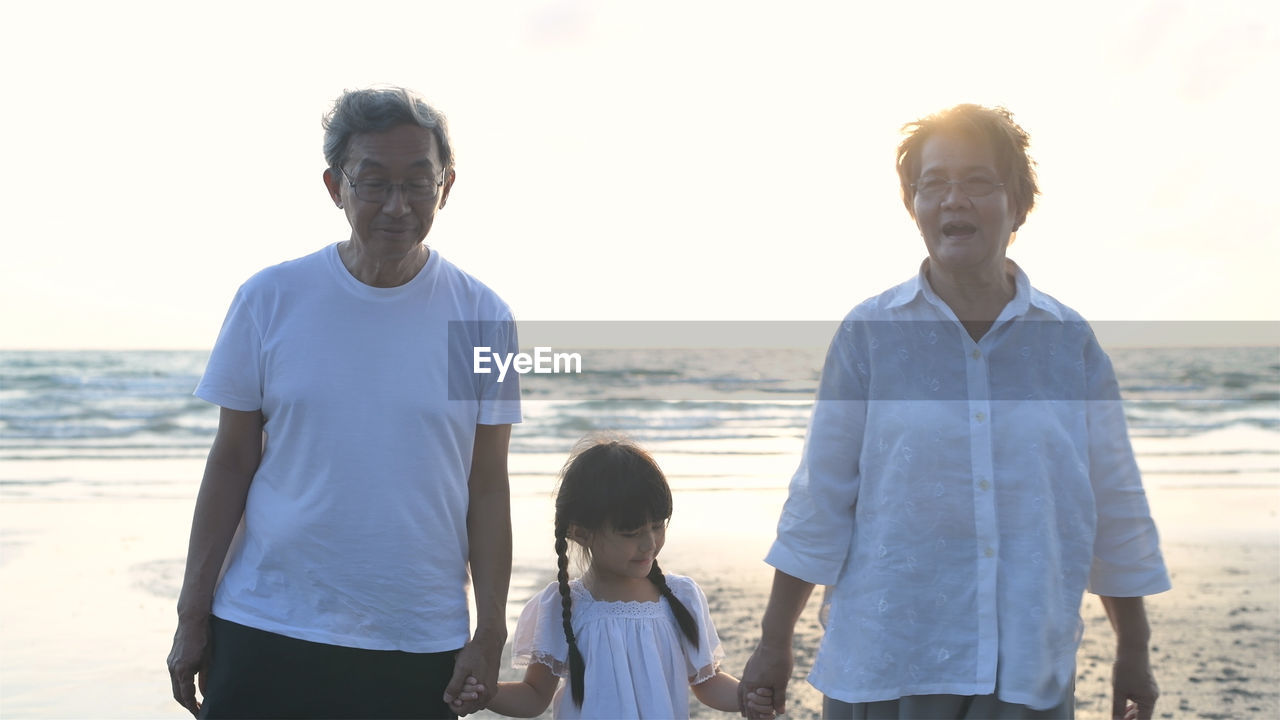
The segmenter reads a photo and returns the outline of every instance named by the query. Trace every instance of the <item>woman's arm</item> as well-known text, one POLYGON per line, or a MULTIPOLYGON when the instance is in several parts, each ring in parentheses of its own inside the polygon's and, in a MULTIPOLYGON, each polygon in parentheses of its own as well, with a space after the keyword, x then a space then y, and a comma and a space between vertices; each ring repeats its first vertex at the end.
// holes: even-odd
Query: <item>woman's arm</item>
POLYGON ((740 710, 749 717, 761 717, 760 713, 750 713, 748 697, 751 692, 761 694, 767 689, 772 692, 772 707, 779 714, 785 713, 786 691, 794 663, 792 643, 795 626, 814 588, 812 584, 777 569, 762 624, 761 641, 745 667, 739 694, 741 698, 740 710))
POLYGON ((496 694, 485 709, 509 717, 531 718, 542 714, 552 701, 559 680, 546 665, 539 663, 530 663, 526 670, 524 679, 519 682, 499 682, 496 694))
POLYGON ((1100 597, 1117 638, 1116 658, 1113 669, 1113 717, 1119 718, 1125 715, 1127 701, 1132 701, 1137 707, 1137 719, 1144 720, 1152 718, 1159 691, 1152 672, 1149 657, 1150 628, 1146 615, 1143 597, 1100 597))

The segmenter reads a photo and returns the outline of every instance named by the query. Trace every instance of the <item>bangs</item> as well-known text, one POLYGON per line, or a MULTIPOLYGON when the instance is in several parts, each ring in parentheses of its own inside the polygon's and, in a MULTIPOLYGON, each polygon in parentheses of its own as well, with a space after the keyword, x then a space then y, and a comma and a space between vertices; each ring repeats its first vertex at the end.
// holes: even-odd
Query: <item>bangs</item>
POLYGON ((662 471, 649 455, 634 445, 615 441, 590 445, 572 456, 566 465, 556 503, 557 527, 566 527, 571 524, 594 530, 607 526, 620 531, 631 531, 649 523, 668 520, 672 513, 672 495, 662 471))
POLYGON ((602 485, 612 489, 605 505, 609 509, 605 514, 605 520, 614 529, 620 531, 631 531, 654 522, 668 520, 672 513, 672 500, 670 492, 662 476, 656 472, 650 477, 636 477, 603 479, 602 485))

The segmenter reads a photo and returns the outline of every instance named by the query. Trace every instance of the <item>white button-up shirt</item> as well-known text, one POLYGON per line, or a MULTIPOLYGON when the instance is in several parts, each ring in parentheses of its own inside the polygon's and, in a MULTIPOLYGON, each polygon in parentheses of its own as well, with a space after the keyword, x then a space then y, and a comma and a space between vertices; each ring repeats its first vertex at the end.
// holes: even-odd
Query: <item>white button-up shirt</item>
POLYGON ((803 452, 767 563, 802 580, 829 586, 826 632, 809 681, 827 696, 848 702, 869 702, 921 694, 987 695, 1039 709, 1053 707, 1069 690, 1082 629, 1079 611, 1084 589, 1105 596, 1134 597, 1166 591, 1170 584, 1128 436, 1115 373, 1087 323, 1077 313, 1031 287, 1024 273, 1010 262, 1016 293, 981 341, 974 341, 921 273, 917 277, 859 305, 846 317, 830 345, 803 452))

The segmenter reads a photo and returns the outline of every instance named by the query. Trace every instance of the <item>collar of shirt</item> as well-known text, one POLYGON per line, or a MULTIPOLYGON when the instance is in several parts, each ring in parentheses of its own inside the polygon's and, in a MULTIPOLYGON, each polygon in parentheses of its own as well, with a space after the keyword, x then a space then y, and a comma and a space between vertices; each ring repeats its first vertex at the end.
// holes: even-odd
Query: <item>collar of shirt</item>
MULTIPOLYGON (((1013 260, 1005 260, 1014 277, 1015 285, 1015 294, 996 320, 995 325, 1026 316, 1032 308, 1046 312, 1059 322, 1065 319, 1061 304, 1049 296, 1032 287, 1027 275, 1013 260)), ((889 309, 904 307, 917 300, 925 302, 944 317, 954 318, 954 313, 934 291, 928 281, 926 274, 928 263, 926 258, 921 264, 915 277, 894 288, 883 307, 889 309)))

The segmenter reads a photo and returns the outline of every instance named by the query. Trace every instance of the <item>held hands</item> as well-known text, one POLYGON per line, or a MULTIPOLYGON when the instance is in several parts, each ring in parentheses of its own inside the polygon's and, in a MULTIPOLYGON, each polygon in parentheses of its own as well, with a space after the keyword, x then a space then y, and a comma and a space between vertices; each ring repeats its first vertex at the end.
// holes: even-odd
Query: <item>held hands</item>
POLYGON ((477 630, 476 636, 461 649, 455 661, 454 673, 447 686, 443 698, 445 702, 453 712, 461 716, 476 712, 487 706, 495 694, 498 686, 498 671, 502 649, 505 642, 505 632, 495 635, 477 630))
MULTIPOLYGON (((464 704, 478 700, 482 696, 486 695, 486 688, 473 676, 469 676, 465 678, 461 692, 459 696, 450 700, 450 695, 446 692, 445 700, 456 713, 464 704)), ((465 714, 460 712, 459 715, 465 714)))
POLYGON ((773 706, 773 690, 768 687, 759 687, 752 690, 742 691, 740 686, 740 710, 746 718, 767 720, 777 716, 773 706))
POLYGON ((791 676, 793 661, 791 650, 789 646, 780 651, 762 642, 748 661, 739 684, 739 702, 741 714, 749 720, 764 720, 786 712, 786 688, 791 676))

